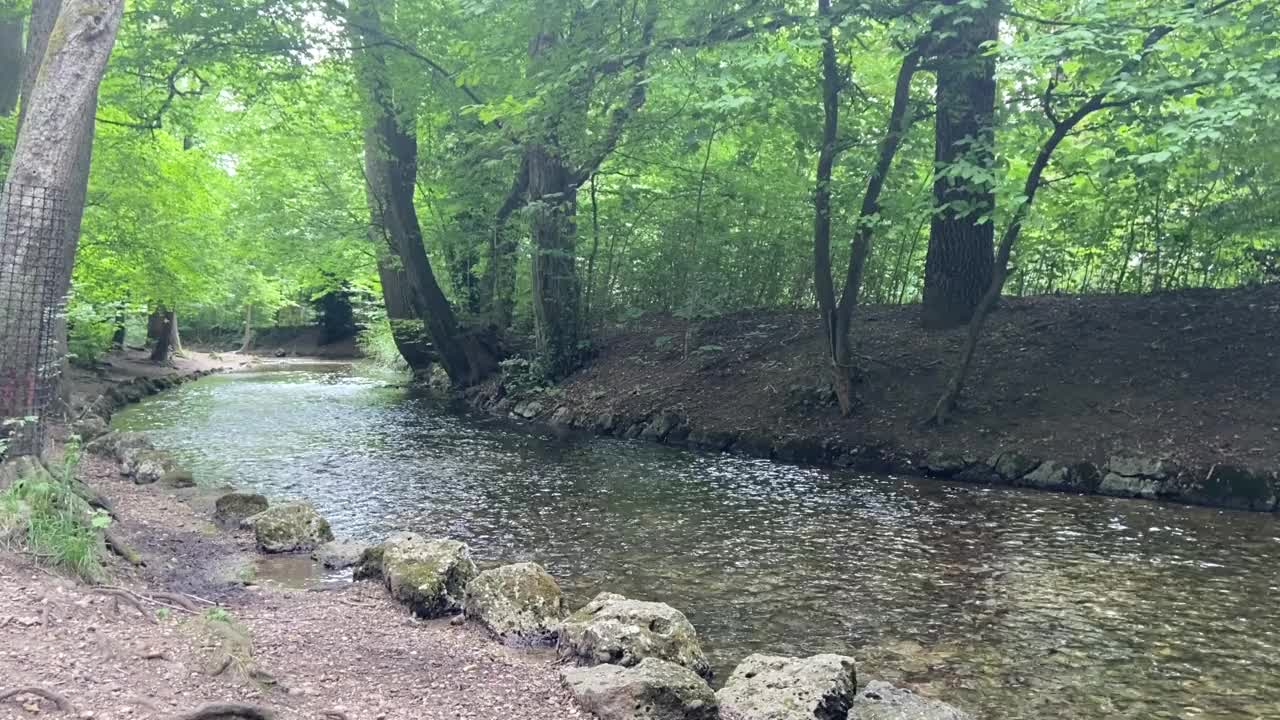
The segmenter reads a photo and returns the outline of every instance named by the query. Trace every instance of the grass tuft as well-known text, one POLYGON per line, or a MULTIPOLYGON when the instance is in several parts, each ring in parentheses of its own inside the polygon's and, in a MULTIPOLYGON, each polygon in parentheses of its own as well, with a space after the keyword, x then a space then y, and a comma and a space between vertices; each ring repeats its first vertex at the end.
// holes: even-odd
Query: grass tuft
POLYGON ((79 460, 79 450, 75 443, 68 443, 61 463, 50 469, 38 463, 27 461, 20 470, 17 478, 0 496, 0 546, 32 555, 43 565, 65 572, 88 582, 99 582, 105 577, 103 531, 111 521, 105 512, 94 509, 72 489, 79 460))

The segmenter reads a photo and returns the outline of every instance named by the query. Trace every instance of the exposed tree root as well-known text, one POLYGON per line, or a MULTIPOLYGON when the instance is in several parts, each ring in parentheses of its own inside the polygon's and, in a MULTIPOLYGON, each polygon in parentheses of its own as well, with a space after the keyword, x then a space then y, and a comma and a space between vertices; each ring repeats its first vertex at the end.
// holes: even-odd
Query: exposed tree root
POLYGON ((4 701, 19 695, 36 695, 53 703, 59 711, 71 712, 74 708, 67 698, 56 692, 44 688, 33 686, 26 686, 0 690, 0 702, 4 701))
POLYGON ((216 703, 206 705, 189 713, 175 716, 170 720, 273 720, 274 714, 271 710, 258 706, 239 703, 216 703))
POLYGON ((155 600, 168 602, 181 607, 190 613, 198 613, 198 608, 188 598, 181 594, 165 592, 151 592, 151 598, 155 600))
POLYGON ((133 608, 149 622, 153 624, 156 622, 154 617, 144 608, 138 598, 133 594, 123 590, 112 588, 99 587, 94 589, 94 592, 105 595, 113 598, 115 606, 118 612, 121 602, 133 608))
POLYGON ((145 566, 145 562, 137 551, 110 528, 103 529, 104 540, 108 548, 117 555, 136 567, 141 567, 145 566))

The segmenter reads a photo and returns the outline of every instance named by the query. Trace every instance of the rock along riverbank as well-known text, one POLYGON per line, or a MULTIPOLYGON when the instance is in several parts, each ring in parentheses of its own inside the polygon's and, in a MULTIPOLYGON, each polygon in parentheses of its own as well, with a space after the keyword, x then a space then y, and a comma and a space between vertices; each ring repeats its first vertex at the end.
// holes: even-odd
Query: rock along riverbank
POLYGON ((822 341, 811 313, 743 313, 698 323, 661 316, 602 331, 596 354, 582 370, 554 387, 536 387, 517 368, 467 393, 469 404, 488 413, 589 433, 769 459, 879 473, 921 475, 962 482, 1165 501, 1264 512, 1280 511, 1280 361, 1280 285, 1247 290, 1178 292, 1155 296, 1008 298, 993 320, 960 414, 944 428, 922 428, 918 418, 940 391, 963 330, 927 333, 919 329, 911 306, 866 307, 853 329, 861 344, 859 406, 851 418, 840 418, 823 360, 822 341))

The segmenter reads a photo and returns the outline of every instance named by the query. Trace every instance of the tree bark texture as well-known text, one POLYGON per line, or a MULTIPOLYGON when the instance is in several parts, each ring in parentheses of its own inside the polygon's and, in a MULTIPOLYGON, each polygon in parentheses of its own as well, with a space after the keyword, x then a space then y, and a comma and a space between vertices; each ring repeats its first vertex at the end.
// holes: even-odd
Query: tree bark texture
MULTIPOLYGON (((113 48, 123 9, 123 0, 66 0, 50 31, 42 35, 50 4, 38 0, 33 6, 31 54, 43 43, 43 59, 37 71, 28 65, 24 78, 31 78, 23 94, 20 128, 6 182, 8 192, 42 193, 59 201, 55 203, 30 202, 6 203, 3 221, 7 250, 0 262, 0 275, 23 285, 22 291, 0 298, 0 317, 11 323, 37 317, 58 327, 58 343, 65 348, 65 324, 57 310, 69 289, 71 267, 84 199, 98 86, 113 48), (62 249, 50 272, 50 245, 62 249), (47 298, 57 298, 51 308, 47 298)), ((53 333, 21 334, 11 343, 5 331, 5 366, 31 368, 32 375, 18 382, 34 384, 40 358, 50 352, 43 339, 53 333)), ((0 416, 10 416, 15 407, 0 407, 0 416)))
MULTIPOLYGON (((994 166, 994 118, 996 87, 994 58, 984 54, 983 43, 996 40, 1000 15, 999 0, 988 0, 985 9, 965 9, 962 0, 944 0, 944 4, 955 6, 958 10, 939 19, 934 33, 945 36, 935 47, 936 82, 935 167, 941 169, 961 161, 990 173, 994 166)), ((937 329, 955 327, 969 322, 992 277, 994 234, 994 183, 987 178, 959 179, 939 176, 934 181, 934 198, 937 212, 932 219, 926 259, 921 321, 926 328, 937 329)))

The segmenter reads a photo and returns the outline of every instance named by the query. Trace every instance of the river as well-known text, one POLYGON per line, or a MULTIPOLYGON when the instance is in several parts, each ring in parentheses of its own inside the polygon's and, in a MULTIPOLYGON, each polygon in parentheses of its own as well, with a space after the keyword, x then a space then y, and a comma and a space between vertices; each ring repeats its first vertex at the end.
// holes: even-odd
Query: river
POLYGON ((283 364, 260 371, 214 376, 151 398, 118 414, 115 427, 146 431, 189 466, 203 484, 226 484, 313 502, 339 535, 369 541, 401 529, 466 541, 482 564, 536 560, 560 580, 574 608, 601 590, 670 603, 690 616, 722 681, 739 659, 752 652, 803 655, 830 651, 858 657, 860 682, 877 677, 914 686, 990 720, 1113 718, 1280 718, 1280 522, 1272 516, 1104 498, 1072 496, 806 468, 725 455, 706 455, 636 442, 531 432, 500 420, 455 414, 400 387, 401 378, 358 366, 283 364))

